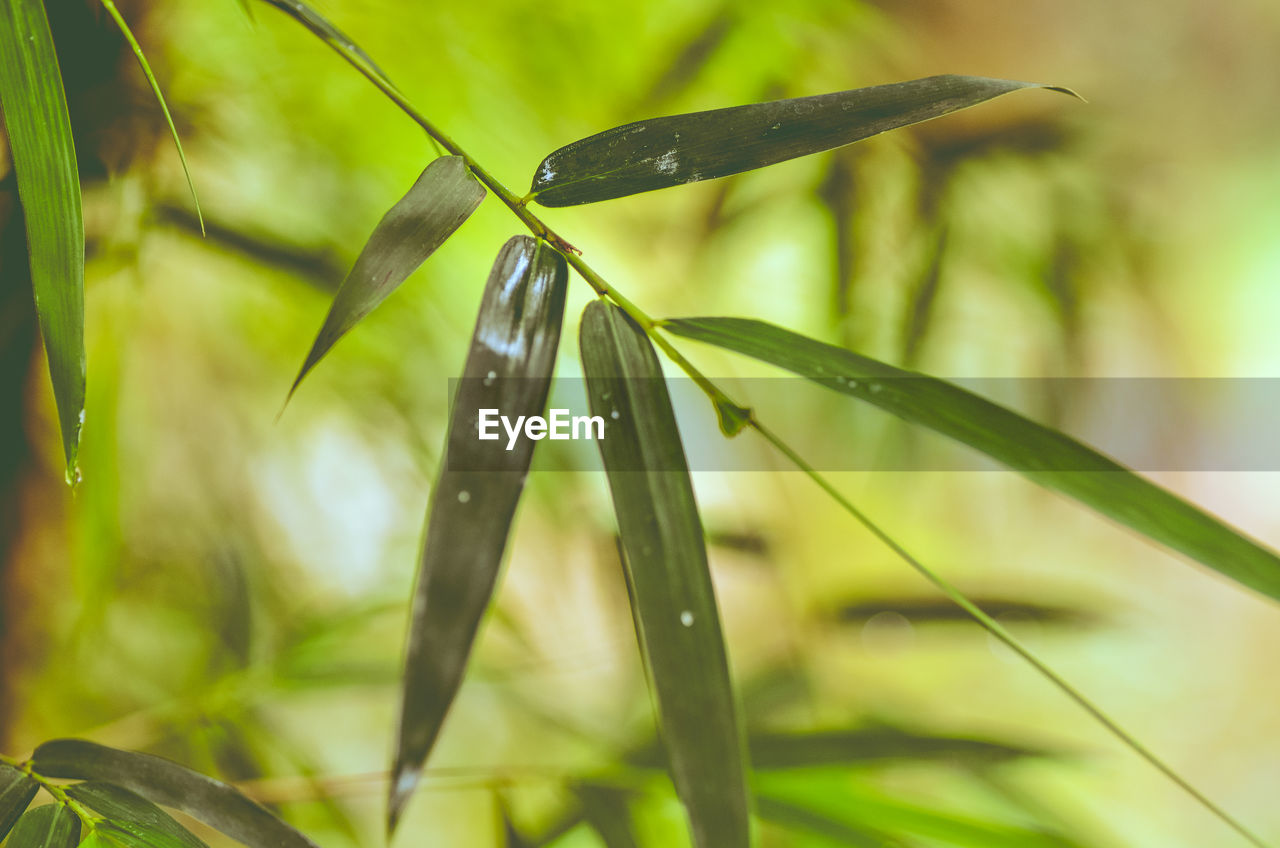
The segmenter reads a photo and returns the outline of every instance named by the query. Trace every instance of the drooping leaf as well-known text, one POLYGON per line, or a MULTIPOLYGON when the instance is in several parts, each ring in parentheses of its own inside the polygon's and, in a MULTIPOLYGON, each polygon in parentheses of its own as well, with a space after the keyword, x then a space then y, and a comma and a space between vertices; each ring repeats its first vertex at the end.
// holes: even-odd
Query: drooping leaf
POLYGON ((116 785, 98 781, 91 781, 68 786, 65 790, 68 796, 101 814, 116 827, 140 839, 147 839, 158 844, 157 840, 163 837, 169 844, 183 848, 209 848, 206 844, 156 805, 135 793, 116 785))
POLYGON ((620 126, 567 145, 547 156, 536 171, 531 190, 539 203, 548 206, 567 206, 594 202, 739 173, 853 143, 880 133, 949 114, 1019 89, 1042 88, 1069 93, 1068 89, 1031 83, 968 76, 944 75, 885 85, 651 119, 620 126))
POLYGON ((311 6, 299 0, 263 0, 296 20, 342 55, 352 55, 389 86, 394 87, 388 77, 366 52, 361 49, 355 42, 311 6))
POLYGON ((74 848, 79 840, 81 823, 79 817, 63 803, 45 805, 32 809, 23 814, 10 834, 7 844, 13 848, 74 848))
POLYGON ((404 197, 393 206, 379 222, 340 288, 312 347, 290 390, 290 396, 305 376, 341 336, 375 308, 456 231, 478 206, 485 196, 484 187, 469 173, 461 157, 451 156, 433 159, 404 197))
POLYGON ((651 682, 676 789, 687 810, 696 845, 702 848, 733 848, 750 844, 745 752, 707 559, 704 537, 668 392, 655 354, 643 332, 618 309, 596 300, 588 306, 581 323, 580 344, 590 410, 607 423, 600 447, 615 508, 638 633, 651 682))
POLYGON ((168 126, 171 137, 174 142, 193 202, 197 219, 200 225, 202 236, 205 232, 203 216, 201 212, 198 196, 177 130, 158 82, 142 49, 123 16, 119 11, 113 0, 100 0, 121 31, 130 46, 157 101, 168 126))
POLYGON ((407 646, 399 737, 392 777, 388 822, 391 830, 411 794, 461 682, 478 626, 493 592, 510 527, 536 442, 522 437, 513 440, 494 422, 495 438, 481 440, 481 409, 514 420, 544 414, 562 324, 567 281, 565 258, 545 243, 517 235, 504 245, 488 278, 464 371, 455 396, 444 461, 431 500, 407 646))
POLYGON ((0 840, 2 840, 25 810, 38 792, 39 786, 30 776, 15 768, 6 764, 0 764, 0 840))
POLYGON ((35 750, 31 765, 38 774, 53 777, 108 782, 124 788, 154 803, 182 811, 251 848, 317 848, 313 842, 233 787, 160 757, 115 749, 78 739, 63 739, 47 742, 35 750))
POLYGON ((84 307, 84 232, 78 171, 61 74, 42 0, 10 0, 0 5, 0 95, 19 194, 25 217, 32 286, 57 406, 69 482, 74 478, 85 399, 84 307))
POLYGON ((946 381, 906 371, 760 321, 734 318, 701 318, 664 321, 665 328, 678 335, 699 340, 766 361, 959 441, 1020 472, 1038 484, 1067 495, 1122 524, 1272 598, 1280 599, 1280 557, 1239 531, 1062 432, 1044 426, 946 381))

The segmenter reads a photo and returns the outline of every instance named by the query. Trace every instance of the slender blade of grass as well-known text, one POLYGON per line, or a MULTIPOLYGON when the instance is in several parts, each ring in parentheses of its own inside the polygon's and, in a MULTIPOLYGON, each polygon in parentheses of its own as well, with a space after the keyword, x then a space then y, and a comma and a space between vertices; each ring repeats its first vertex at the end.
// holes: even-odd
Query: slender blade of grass
POLYGON ((68 786, 65 790, 68 796, 101 814, 116 827, 141 839, 149 839, 154 842, 162 836, 165 841, 181 848, 208 848, 207 844, 189 831, 156 805, 135 793, 116 785, 99 781, 88 781, 68 786))
POLYGON ((749 845, 749 803, 745 780, 746 758, 699 516, 675 419, 658 360, 643 331, 619 309, 596 300, 588 306, 581 323, 580 344, 590 410, 606 422, 604 437, 599 443, 617 516, 637 630, 654 694, 675 787, 687 810, 695 843, 702 848, 735 848, 749 845))
POLYGON ((1061 87, 971 76, 943 75, 887 85, 650 119, 620 126, 567 145, 546 156, 532 181, 531 194, 544 206, 566 206, 595 202, 739 173, 839 147, 888 131, 952 113, 1019 89, 1040 88, 1075 94, 1061 87))
POLYGON ((85 396, 84 303, 84 232, 78 171, 64 89, 42 0, 8 0, 0 5, 0 94, 19 194, 25 217, 33 292, 58 411, 68 482, 74 480, 85 396))
POLYGON ((906 371, 761 321, 735 318, 698 318, 666 321, 662 326, 677 335, 702 341, 771 363, 963 443, 1012 468, 1043 487, 1054 490, 1273 599, 1280 599, 1280 556, 1211 515, 1061 432, 1044 426, 945 381, 906 371))
POLYGON ((119 11, 113 0, 99 0, 114 21, 129 44, 159 105, 176 148, 188 187, 192 197, 196 215, 201 229, 201 235, 205 235, 205 227, 198 196, 181 141, 166 101, 158 82, 142 49, 123 16, 119 11))
POLYGON ((38 784, 28 775, 6 764, 0 764, 0 841, 9 832, 34 798, 39 788, 38 784))
POLYGON ((486 284, 468 357, 455 397, 444 462, 429 507, 407 647, 399 733, 389 801, 388 828, 391 832, 420 778, 421 771, 459 688, 480 621, 494 591, 504 549, 536 442, 519 438, 508 451, 504 439, 484 442, 478 438, 480 409, 498 410, 509 419, 544 414, 561 330, 567 286, 567 268, 564 257, 545 243, 525 236, 515 236, 502 248, 486 284))
POLYGON ((7 845, 17 848, 74 848, 79 840, 81 823, 79 817, 64 804, 59 803, 38 807, 23 814, 10 834, 7 845))
POLYGON ((290 397, 305 376, 342 336, 375 308, 456 231, 478 206, 485 196, 485 188, 469 173, 461 157, 451 156, 432 160, 403 198, 394 205, 379 222, 337 293, 324 322, 289 392, 290 397))
POLYGON ((62 739, 43 743, 32 756, 32 769, 42 776, 108 782, 128 790, 154 803, 182 811, 251 848, 318 848, 313 842, 233 787, 160 757, 115 749, 78 739, 62 739))

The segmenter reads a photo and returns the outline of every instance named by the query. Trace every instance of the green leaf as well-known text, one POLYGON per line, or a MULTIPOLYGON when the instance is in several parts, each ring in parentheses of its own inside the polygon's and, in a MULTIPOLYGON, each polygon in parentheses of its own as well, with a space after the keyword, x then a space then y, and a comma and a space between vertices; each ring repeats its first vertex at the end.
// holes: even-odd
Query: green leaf
POLYGON ((159 838, 154 835, 159 833, 166 841, 162 844, 178 846, 182 848, 209 848, 206 844, 154 804, 133 792, 113 784, 94 781, 76 784, 65 788, 68 796, 103 815, 118 828, 141 839, 150 839, 153 843, 159 838))
POLYGON ((168 832, 135 826, 126 828, 115 822, 105 821, 96 824, 93 830, 82 844, 80 848, 142 848, 182 848, 187 844, 177 839, 168 832))
POLYGON ((479 439, 479 410, 494 410, 513 421, 519 416, 543 416, 562 325, 567 283, 566 259, 545 243, 517 235, 503 246, 486 284, 468 356, 455 398, 444 461, 429 507, 407 648, 399 738, 392 778, 388 822, 392 830, 415 786, 459 686, 482 617, 493 593, 507 538, 536 442, 522 437, 511 444, 500 426, 495 441, 479 439))
POLYGON ((45 743, 35 750, 31 766, 37 774, 52 777, 109 782, 133 792, 154 803, 182 811, 251 848, 317 848, 313 842, 231 786, 188 769, 174 762, 151 755, 114 749, 83 740, 63 739, 45 743))
POLYGON ((121 31, 133 51, 159 105, 175 145, 194 205, 202 236, 206 233, 197 193, 177 130, 162 92, 146 57, 126 21, 112 0, 100 0, 121 31))
POLYGON ((732 318, 699 318, 666 321, 663 326, 674 334, 702 341, 766 361, 959 441, 1020 472, 1038 484, 1067 495, 1151 539, 1164 544, 1267 596, 1280 600, 1280 557, 1228 525, 1067 435, 1044 426, 945 381, 906 371, 758 320, 732 318))
POLYGON ((0 94, 19 194, 25 216, 32 286, 56 401, 69 482, 74 479, 85 397, 84 302, 84 230, 78 172, 66 102, 54 47, 42 0, 8 0, 0 5, 0 94))
POLYGON ((604 848, 637 848, 638 843, 632 823, 627 793, 612 787, 600 784, 582 783, 571 787, 577 797, 586 823, 599 837, 604 848))
POLYGON ((907 843, 867 826, 842 821, 805 807, 787 801, 761 796, 756 799, 757 811, 761 818, 792 831, 802 831, 822 837, 834 844, 856 848, 905 848, 907 843))
POLYGON ((10 848, 74 848, 79 841, 80 829, 80 818, 64 804, 56 803, 35 808, 23 814, 10 834, 7 844, 10 848))
POLYGON ((0 840, 2 840, 29 805, 38 791, 39 786, 30 776, 15 768, 6 764, 0 764, 0 840))
POLYGON ((853 143, 879 133, 939 117, 1019 89, 1040 87, 1072 94, 1068 89, 1031 83, 968 76, 942 75, 887 85, 651 119, 620 126, 570 144, 548 155, 538 168, 530 191, 544 206, 567 206, 594 202, 738 173, 853 143))
POLYGON ((290 397, 307 373, 324 356, 337 340, 377 306, 459 228, 485 197, 485 189, 468 171, 461 157, 440 157, 430 163, 405 196, 392 207, 379 222, 340 288, 312 347, 290 390, 290 397))
POLYGON ((750 844, 745 753, 698 512, 674 415, 656 355, 641 329, 616 308, 596 300, 587 307, 581 323, 580 344, 590 410, 606 422, 604 439, 599 442, 619 526, 637 630, 652 685, 676 790, 687 809, 695 842, 701 848, 733 848, 750 844))

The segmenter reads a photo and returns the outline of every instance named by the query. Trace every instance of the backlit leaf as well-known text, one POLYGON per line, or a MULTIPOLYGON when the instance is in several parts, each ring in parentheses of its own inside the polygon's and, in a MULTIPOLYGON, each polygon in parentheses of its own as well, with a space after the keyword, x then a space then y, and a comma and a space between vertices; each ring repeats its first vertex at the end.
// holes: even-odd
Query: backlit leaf
POLYGON ((604 439, 599 442, 618 521, 637 629, 651 682, 676 790, 686 806, 695 842, 701 848, 734 848, 750 844, 744 748, 708 564, 702 528, 673 411, 656 355, 642 330, 616 308, 594 300, 582 318, 580 342, 590 410, 606 422, 604 439))
POLYGON ((651 119, 620 126, 570 144, 548 155, 538 168, 530 192, 545 206, 565 206, 594 202, 739 173, 853 143, 880 133, 948 114, 1022 88, 1043 88, 1070 93, 1068 89, 1031 83, 967 76, 941 75, 899 83, 651 119))
POLYGON ((43 3, 39 0, 8 0, 0 5, 0 97, 26 226, 32 286, 56 401, 69 482, 73 478, 85 400, 84 301, 84 231, 77 163, 59 67, 43 3))
POLYGON ((35 808, 23 814, 10 834, 6 844, 12 848, 74 848, 79 840, 81 823, 79 817, 64 804, 56 803, 35 808))
POLYGON ((99 813, 116 827, 141 839, 160 844, 180 846, 184 848, 207 848, 206 844, 153 803, 127 789, 108 783, 95 781, 76 784, 66 787, 67 795, 99 813))
POLYGON ((21 771, 6 764, 0 764, 0 841, 7 834, 38 792, 39 786, 31 777, 21 771))
POLYGON ((485 190, 469 172, 461 157, 437 158, 426 168, 405 196, 392 207, 379 222, 340 288, 312 347, 290 391, 291 396, 301 381, 337 340, 384 300, 470 216, 484 198, 485 190))
POLYGON ((666 321, 663 326, 673 333, 712 344, 766 361, 966 444, 1021 473, 1038 484, 1067 495, 1151 539, 1160 542, 1261 593, 1280 600, 1280 557, 1212 516, 1080 442, 945 381, 906 371, 761 321, 733 318, 698 318, 666 321))
POLYGON ((486 284, 468 356, 455 398, 443 466, 432 494, 407 646, 399 739, 391 787, 388 824, 392 829, 411 794, 461 682, 478 626, 493 592, 508 534, 536 442, 522 437, 511 442, 500 426, 495 440, 480 440, 480 410, 493 410, 515 422, 518 416, 540 416, 544 414, 561 329, 567 284, 565 258, 545 243, 518 235, 503 246, 486 284))
POLYGON ((39 774, 52 777, 108 782, 124 788, 154 803, 182 811, 251 848, 317 848, 314 843, 233 787, 160 757, 110 748, 83 740, 62 739, 45 743, 35 750, 32 761, 33 769, 39 774))

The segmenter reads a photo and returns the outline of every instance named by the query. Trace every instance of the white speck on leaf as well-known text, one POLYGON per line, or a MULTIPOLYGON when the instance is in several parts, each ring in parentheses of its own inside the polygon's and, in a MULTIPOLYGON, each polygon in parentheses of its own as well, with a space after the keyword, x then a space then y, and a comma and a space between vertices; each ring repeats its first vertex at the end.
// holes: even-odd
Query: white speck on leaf
POLYGON ((673 174, 677 169, 679 164, 677 154, 675 150, 671 150, 656 159, 655 165, 659 173, 666 174, 673 174))
POLYGON ((467 503, 470 501, 471 497, 470 493, 466 490, 462 490, 458 492, 457 499, 460 503, 467 503))
POLYGON ((687 609, 680 614, 680 622, 685 628, 691 627, 694 622, 694 616, 692 612, 687 609))

